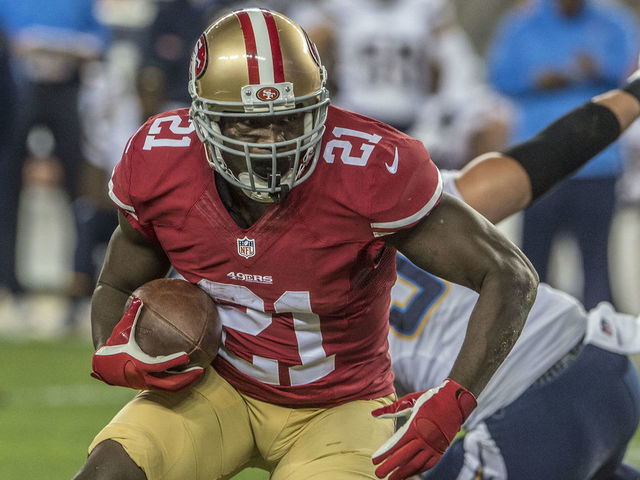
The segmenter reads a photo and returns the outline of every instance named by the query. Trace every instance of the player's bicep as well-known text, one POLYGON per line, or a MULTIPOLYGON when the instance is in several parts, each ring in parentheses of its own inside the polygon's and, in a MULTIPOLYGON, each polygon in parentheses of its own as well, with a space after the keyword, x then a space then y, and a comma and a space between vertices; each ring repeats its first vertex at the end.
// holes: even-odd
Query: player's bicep
POLYGON ((123 214, 119 212, 119 225, 114 232, 108 246, 104 264, 97 284, 107 284, 119 290, 130 292, 147 281, 165 276, 169 272, 170 264, 168 258, 158 243, 151 241, 141 233, 131 226, 123 214))
POLYGON ((463 202, 448 194, 443 194, 442 198, 437 206, 415 226, 387 237, 387 242, 395 247, 419 267, 439 277, 468 287, 478 291, 487 273, 494 270, 496 266, 513 259, 516 254, 515 247, 484 218, 463 202))

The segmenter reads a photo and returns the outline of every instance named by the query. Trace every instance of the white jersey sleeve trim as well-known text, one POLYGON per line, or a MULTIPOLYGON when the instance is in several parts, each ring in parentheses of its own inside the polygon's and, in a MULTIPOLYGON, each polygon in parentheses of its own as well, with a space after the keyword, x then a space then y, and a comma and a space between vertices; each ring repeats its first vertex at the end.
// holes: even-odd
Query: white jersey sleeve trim
POLYGON ((113 181, 114 180, 110 179, 108 185, 109 189, 108 194, 112 201, 119 207, 124 210, 129 214, 136 220, 139 220, 134 207, 126 204, 119 199, 116 195, 113 190, 113 181))
POLYGON ((374 236, 378 237, 394 233, 398 230, 402 228, 417 222, 429 213, 441 197, 443 189, 443 185, 442 178, 438 170, 438 181, 434 193, 427 203, 416 213, 408 217, 398 220, 390 222, 383 222, 371 223, 370 225, 374 232, 374 236))
POLYGON ((460 171, 456 170, 441 170, 441 174, 443 179, 443 191, 454 196, 459 199, 464 200, 464 199, 457 187, 455 180, 459 177, 460 171))

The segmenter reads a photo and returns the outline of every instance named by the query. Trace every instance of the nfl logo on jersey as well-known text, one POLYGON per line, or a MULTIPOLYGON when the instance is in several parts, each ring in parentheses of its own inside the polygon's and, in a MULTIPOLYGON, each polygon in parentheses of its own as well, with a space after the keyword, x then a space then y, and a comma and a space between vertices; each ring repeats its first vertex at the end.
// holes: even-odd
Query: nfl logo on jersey
POLYGON ((243 239, 237 239, 237 250, 239 255, 245 258, 249 258, 255 256, 255 239, 249 239, 246 235, 243 239))

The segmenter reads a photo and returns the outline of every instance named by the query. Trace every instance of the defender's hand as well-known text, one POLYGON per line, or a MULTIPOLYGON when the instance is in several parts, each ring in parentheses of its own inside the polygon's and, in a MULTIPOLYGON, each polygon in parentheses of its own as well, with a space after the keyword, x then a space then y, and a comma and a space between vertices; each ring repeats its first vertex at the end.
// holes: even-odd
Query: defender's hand
POLYGON ((423 472, 433 467, 444 453, 464 422, 477 405, 476 400, 472 393, 451 379, 446 379, 440 386, 426 391, 409 394, 389 405, 372 411, 372 415, 381 418, 394 418, 402 416, 409 416, 407 422, 371 457, 375 465, 381 464, 376 470, 376 474, 380 479, 391 473, 389 480, 400 480, 423 472))
POLYGON ((135 340, 135 330, 138 317, 143 307, 143 302, 138 298, 134 298, 120 321, 115 327, 105 346, 101 347, 94 353, 92 362, 93 370, 90 375, 108 384, 127 387, 141 390, 145 389, 165 391, 177 391, 190 384, 202 375, 205 370, 201 367, 191 367, 175 372, 166 370, 173 368, 188 365, 189 359, 187 352, 179 352, 164 356, 151 356, 143 352, 135 340))

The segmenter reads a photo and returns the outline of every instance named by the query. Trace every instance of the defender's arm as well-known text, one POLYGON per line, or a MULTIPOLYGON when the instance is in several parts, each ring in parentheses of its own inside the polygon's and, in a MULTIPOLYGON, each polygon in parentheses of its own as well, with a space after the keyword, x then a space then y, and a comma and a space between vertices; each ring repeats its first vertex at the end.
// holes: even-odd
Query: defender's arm
MULTIPOLYGON (((613 90, 596 97, 552 123, 536 136, 503 152, 492 152, 479 156, 462 169, 456 181, 456 186, 466 202, 492 222, 496 223, 525 208, 534 200, 587 163, 590 159, 617 139, 640 115, 640 103, 638 96, 624 90, 613 90)), ((639 87, 640 81, 634 80, 626 88, 639 87)))

